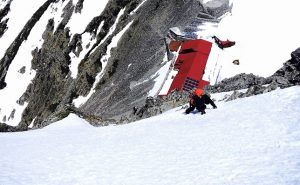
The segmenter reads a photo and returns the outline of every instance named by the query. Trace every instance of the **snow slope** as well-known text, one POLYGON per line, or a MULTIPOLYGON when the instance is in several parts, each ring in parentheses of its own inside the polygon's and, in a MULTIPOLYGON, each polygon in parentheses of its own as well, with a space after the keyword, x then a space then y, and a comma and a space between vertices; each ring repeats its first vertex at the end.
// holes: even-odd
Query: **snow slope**
POLYGON ((125 125, 94 128, 76 116, 72 115, 41 130, 18 133, 0 133, 1 148, 0 153, 0 184, 10 185, 14 184, 31 185, 35 184, 54 185, 58 184, 71 185, 116 184, 131 185, 150 184, 223 185, 293 185, 300 184, 300 105, 300 86, 274 91, 270 93, 228 102, 217 102, 218 109, 208 109, 206 115, 194 114, 184 115, 182 110, 178 108, 152 118, 125 125))
MULTIPOLYGON (((290 59, 290 53, 299 47, 300 37, 297 37, 300 31, 300 27, 297 23, 300 16, 300 12, 298 10, 300 6, 300 1, 290 0, 283 1, 263 0, 265 1, 256 0, 248 1, 232 0, 233 5, 232 12, 223 18, 217 27, 211 26, 208 25, 203 32, 199 32, 199 37, 202 36, 216 35, 223 40, 229 39, 230 40, 236 41, 236 46, 226 49, 220 51, 219 56, 222 67, 220 75, 220 80, 242 72, 247 73, 252 73, 261 76, 266 77, 271 75, 282 66, 283 63, 290 59), (233 66, 232 61, 239 58, 240 66, 233 66)), ((210 1, 204 0, 205 3, 210 1)))

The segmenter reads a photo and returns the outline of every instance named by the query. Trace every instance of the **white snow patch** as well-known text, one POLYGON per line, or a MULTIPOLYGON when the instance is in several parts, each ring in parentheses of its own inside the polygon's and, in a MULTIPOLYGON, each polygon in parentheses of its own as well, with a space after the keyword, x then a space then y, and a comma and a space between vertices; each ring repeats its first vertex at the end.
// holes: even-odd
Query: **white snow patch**
MULTIPOLYGON (((108 2, 108 0, 100 0, 102 1, 96 0, 85 0, 83 3, 83 8, 80 13, 73 14, 70 20, 66 26, 70 28, 70 32, 73 33, 82 33, 86 27, 89 22, 90 21, 94 18, 93 17, 100 15, 104 9, 108 2)), ((101 30, 101 27, 99 27, 98 32, 100 28, 101 30)))
POLYGON ((0 154, 0 184, 10 185, 19 184, 27 185, 36 184, 50 185, 67 184, 111 184, 136 185, 145 184, 149 185, 164 184, 197 185, 201 184, 210 185, 228 184, 233 185, 274 185, 284 185, 299 184, 300 174, 300 145, 299 106, 294 106, 300 104, 300 86, 274 91, 270 93, 218 104, 218 109, 207 109, 207 115, 194 114, 184 115, 182 110, 178 108, 169 111, 161 115, 126 125, 96 128, 92 127, 85 121, 72 114, 65 119, 40 130, 18 133, 10 133, 0 134, 1 147, 0 154))
POLYGON ((205 4, 213 0, 201 0, 203 4, 205 4))
POLYGON ((212 41, 212 38, 211 37, 216 34, 216 33, 218 29, 218 23, 213 23, 208 22, 204 23, 198 26, 199 27, 197 28, 202 30, 196 33, 198 33, 197 36, 198 34, 198 39, 202 39, 212 41))
MULTIPOLYGON (((171 86, 174 79, 178 72, 177 70, 174 70, 174 66, 177 59, 179 55, 179 50, 180 52, 181 46, 178 50, 178 52, 173 52, 173 59, 165 64, 160 70, 163 71, 159 74, 161 75, 161 80, 156 82, 155 86, 159 85, 160 88, 155 91, 156 93, 156 95, 167 95, 168 92, 171 86)), ((167 60, 166 57, 165 60, 167 60)))
POLYGON ((2 0, 2 2, 0 4, 0 9, 2 9, 8 4, 9 0, 2 0))
POLYGON ((27 127, 29 128, 33 128, 35 119, 37 118, 35 117, 31 122, 29 126, 27 127))
POLYGON ((167 93, 168 93, 174 79, 178 73, 178 71, 176 70, 171 70, 167 77, 167 78, 161 89, 159 93, 159 95, 167 95, 167 93))
MULTIPOLYGON (((217 31, 215 34, 223 40, 227 39, 236 41, 236 45, 228 49, 223 50, 227 52, 226 57, 222 58, 222 63, 226 64, 231 64, 233 60, 238 59, 240 60, 240 69, 238 72, 252 73, 261 76, 266 77, 271 75, 282 66, 283 63, 290 59, 290 53, 299 47, 300 37, 295 37, 300 31, 298 24, 295 24, 297 17, 300 17, 300 11, 298 11, 300 5, 300 1, 288 0, 283 3, 280 0, 275 2, 271 0, 259 1, 260 0, 244 1, 233 0, 232 16, 227 16, 221 20, 217 31), (255 10, 255 13, 249 13, 249 10, 255 10)), ((226 70, 220 72, 223 78, 231 76, 231 74, 227 74, 231 69, 226 70)))
MULTIPOLYGON (((77 107, 78 107, 85 103, 92 95, 95 91, 95 88, 98 83, 101 79, 104 74, 105 69, 106 69, 108 59, 110 58, 111 53, 111 49, 117 46, 118 42, 121 38, 122 36, 127 30, 131 25, 133 22, 132 20, 128 25, 114 37, 113 38, 111 42, 107 47, 107 53, 101 58, 102 68, 101 72, 96 76, 96 79, 91 90, 87 96, 80 96, 76 99, 73 100, 74 105, 77 107)), ((119 14, 118 19, 123 13, 125 9, 123 9, 119 14)), ((116 20, 116 21, 117 22, 119 19, 116 20)))
POLYGON ((45 132, 51 131, 55 131, 55 132, 60 130, 64 131, 65 130, 70 130, 70 132, 79 131, 83 129, 90 129, 95 128, 88 123, 88 122, 81 118, 80 118, 75 114, 71 114, 64 118, 64 119, 57 122, 53 124, 51 124, 44 128, 43 130, 47 131, 45 132))
MULTIPOLYGON (((205 70, 205 72, 202 79, 210 82, 210 85, 214 85, 217 81, 218 83, 218 75, 221 69, 222 65, 222 59, 220 59, 220 52, 218 47, 214 44, 213 43, 211 50, 211 51, 208 58, 205 70)), ((214 43, 212 40, 210 42, 214 43)))
MULTIPOLYGON (((79 55, 78 58, 74 53, 70 53, 71 61, 71 65, 70 63, 69 67, 71 71, 71 77, 75 79, 77 77, 78 71, 78 66, 89 50, 91 46, 93 46, 96 42, 96 38, 94 38, 94 36, 89 33, 84 33, 82 36, 82 41, 81 46, 82 44, 82 50, 79 55)), ((104 21, 103 20, 99 26, 97 34, 98 34, 100 30, 101 30, 104 23, 104 21)))
POLYGON ((70 2, 68 1, 60 0, 60 1, 50 5, 51 11, 51 13, 48 18, 51 17, 53 18, 54 22, 54 31, 56 30, 58 26, 61 22, 63 19, 63 10, 65 6, 70 2))
POLYGON ((131 15, 135 14, 138 10, 147 0, 142 1, 131 13, 130 11, 130 15, 131 15))
POLYGON ((184 35, 178 27, 173 27, 169 29, 169 30, 173 32, 177 35, 181 35, 180 36, 184 35))
POLYGON ((172 64, 172 60, 170 61, 168 61, 168 58, 167 53, 166 53, 163 60, 164 65, 150 78, 152 79, 154 78, 155 83, 152 89, 149 91, 148 96, 152 96, 153 97, 157 96, 163 85, 164 85, 165 79, 168 74, 170 67, 171 62, 172 64))

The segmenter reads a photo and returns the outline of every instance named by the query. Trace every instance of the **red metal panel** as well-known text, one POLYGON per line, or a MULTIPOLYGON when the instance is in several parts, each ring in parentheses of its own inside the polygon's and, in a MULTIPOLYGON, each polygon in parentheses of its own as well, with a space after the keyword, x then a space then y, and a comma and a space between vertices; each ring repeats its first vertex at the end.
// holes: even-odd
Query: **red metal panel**
POLYGON ((199 81, 202 79, 203 75, 206 65, 208 57, 208 55, 205 55, 199 52, 198 52, 196 56, 193 61, 191 68, 190 68, 188 76, 191 78, 195 79, 199 81))
POLYGON ((201 88, 202 89, 206 86, 210 84, 210 82, 203 80, 201 80, 198 86, 198 88, 201 88))
POLYGON ((197 54, 196 52, 192 52, 194 53, 182 54, 179 55, 175 64, 175 69, 180 69, 180 67, 182 64, 187 62, 190 63, 191 66, 192 64, 193 57, 194 59, 197 54))
POLYGON ((190 49, 192 48, 197 51, 209 55, 211 49, 212 43, 208 41, 200 39, 198 40, 193 40, 185 41, 182 45, 180 52, 182 52, 184 50, 190 49))

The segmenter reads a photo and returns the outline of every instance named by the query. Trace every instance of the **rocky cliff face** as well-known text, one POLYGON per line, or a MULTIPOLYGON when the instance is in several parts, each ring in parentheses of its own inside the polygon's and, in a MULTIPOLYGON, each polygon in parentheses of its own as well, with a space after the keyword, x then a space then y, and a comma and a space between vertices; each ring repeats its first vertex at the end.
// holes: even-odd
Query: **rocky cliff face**
MULTIPOLYGON (((47 0, 31 17, 6 51, 0 62, 0 91, 7 88, 6 76, 15 57, 35 26, 50 8, 54 13, 59 5, 63 5, 60 22, 56 21, 53 16, 49 16, 47 25, 40 37, 43 42, 41 46, 30 51, 32 56, 31 67, 36 74, 24 93, 17 101, 19 105, 25 107, 19 125, 13 129, 3 124, 2 130, 26 130, 32 122, 34 128, 44 127, 52 122, 62 118, 72 111, 87 118, 100 125, 124 121, 124 115, 131 114, 132 108, 136 106, 142 106, 147 98, 147 94, 154 84, 153 76, 161 66, 166 50, 164 39, 167 35, 170 28, 175 26, 184 29, 195 17, 203 15, 212 19, 221 11, 226 11, 228 1, 220 6, 204 7, 199 0, 149 0, 145 1, 139 0, 109 0, 104 10, 87 22, 85 30, 81 33, 72 33, 68 25, 71 19, 82 12, 85 7, 84 0, 73 1, 57 0, 47 0), (70 68, 74 56, 82 56, 78 68, 78 74, 74 77, 70 68), (94 89, 93 93, 83 105, 76 107, 72 104, 76 98, 86 96, 94 89), (110 47, 114 38, 125 29, 116 47, 110 47), (91 36, 89 43, 85 43, 84 38, 87 35, 91 36), (96 80, 101 73, 99 81, 96 80)), ((10 5, 15 1, 3 1, 7 3, 0 11, 0 39, 6 32, 9 19, 10 5)), ((26 69, 24 65, 19 71, 22 75, 26 69)), ((13 116, 5 115, 4 123, 8 116, 13 120, 13 116)), ((14 108, 13 115, 16 111, 14 108)))

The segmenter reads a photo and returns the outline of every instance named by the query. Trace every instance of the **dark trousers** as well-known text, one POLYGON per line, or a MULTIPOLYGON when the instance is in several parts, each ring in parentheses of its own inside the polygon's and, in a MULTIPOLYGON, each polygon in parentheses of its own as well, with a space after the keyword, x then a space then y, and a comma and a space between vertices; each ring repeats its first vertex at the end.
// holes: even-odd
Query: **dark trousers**
POLYGON ((204 103, 203 105, 197 106, 197 107, 193 105, 189 105, 191 106, 187 109, 186 108, 186 112, 185 110, 186 114, 188 114, 193 111, 194 111, 195 107, 200 113, 201 111, 201 114, 205 114, 205 110, 206 106, 204 103))

